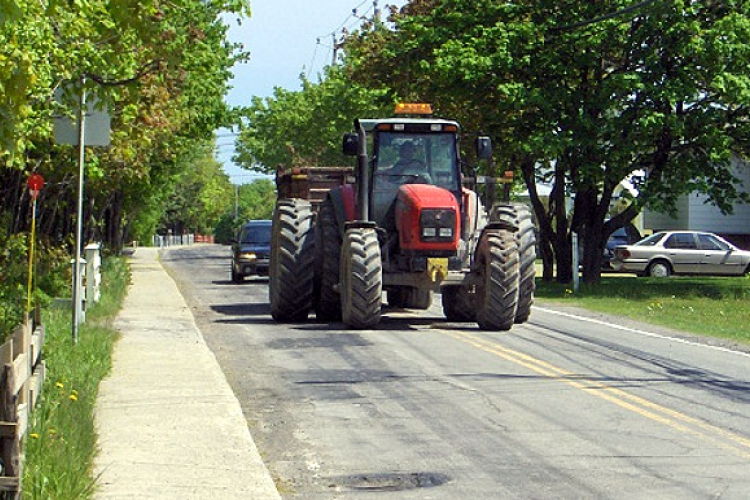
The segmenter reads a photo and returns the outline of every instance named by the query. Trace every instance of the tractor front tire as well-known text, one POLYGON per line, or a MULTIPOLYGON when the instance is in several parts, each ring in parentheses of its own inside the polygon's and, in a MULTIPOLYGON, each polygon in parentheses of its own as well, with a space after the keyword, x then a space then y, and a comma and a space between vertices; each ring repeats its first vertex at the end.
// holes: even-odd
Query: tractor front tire
POLYGON ((519 292, 519 256, 515 238, 513 232, 505 230, 500 230, 487 233, 482 237, 477 252, 477 261, 481 278, 480 284, 476 286, 477 304, 477 322, 482 330, 501 331, 509 330, 513 326, 516 317, 519 292))
POLYGON ((340 262, 342 317, 344 323, 350 328, 359 329, 371 328, 379 323, 381 319, 382 295, 382 264, 379 243, 375 230, 368 228, 353 228, 348 230, 344 236, 340 262))
POLYGON ((297 199, 282 199, 277 202, 273 217, 271 251, 269 267, 269 295, 271 314, 274 320, 281 322, 296 322, 305 321, 312 307, 315 251, 315 241, 313 229, 314 215, 309 201, 297 199))

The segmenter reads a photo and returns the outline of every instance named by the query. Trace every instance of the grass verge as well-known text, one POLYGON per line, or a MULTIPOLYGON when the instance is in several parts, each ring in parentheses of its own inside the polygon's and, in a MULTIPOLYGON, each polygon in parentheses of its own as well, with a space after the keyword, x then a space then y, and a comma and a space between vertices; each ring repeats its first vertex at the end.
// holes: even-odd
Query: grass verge
POLYGON ((99 383, 110 372, 113 346, 116 337, 113 322, 127 291, 130 275, 125 259, 112 257, 104 260, 101 301, 86 313, 86 322, 79 328, 79 342, 74 346, 72 340, 71 311, 67 309, 47 309, 43 315, 46 337, 43 351, 47 371, 41 398, 32 414, 31 425, 25 439, 25 462, 22 492, 24 499, 84 499, 92 497, 95 483, 92 470, 96 447, 96 434, 94 424, 94 410, 99 383))
POLYGON ((573 293, 572 286, 538 281, 536 295, 541 306, 546 302, 575 306, 609 314, 625 316, 648 323, 669 327, 696 334, 727 339, 737 342, 750 343, 750 277, 672 277, 667 279, 651 278, 639 278, 629 275, 603 276, 601 282, 593 285, 581 283, 578 292, 573 293))

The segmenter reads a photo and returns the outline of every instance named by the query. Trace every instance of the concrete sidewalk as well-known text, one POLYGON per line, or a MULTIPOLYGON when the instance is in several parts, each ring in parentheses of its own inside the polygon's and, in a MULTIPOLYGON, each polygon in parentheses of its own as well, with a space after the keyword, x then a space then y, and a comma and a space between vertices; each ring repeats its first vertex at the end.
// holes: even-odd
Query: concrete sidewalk
POLYGON ((95 461, 94 474, 98 479, 96 499, 146 498, 151 499, 280 499, 279 495, 252 439, 238 401, 232 392, 212 352, 208 349, 178 288, 159 263, 155 248, 139 248, 131 260, 133 279, 123 308, 114 324, 122 336, 115 345, 112 374, 101 383, 96 410, 96 425, 99 438, 99 453, 95 461))

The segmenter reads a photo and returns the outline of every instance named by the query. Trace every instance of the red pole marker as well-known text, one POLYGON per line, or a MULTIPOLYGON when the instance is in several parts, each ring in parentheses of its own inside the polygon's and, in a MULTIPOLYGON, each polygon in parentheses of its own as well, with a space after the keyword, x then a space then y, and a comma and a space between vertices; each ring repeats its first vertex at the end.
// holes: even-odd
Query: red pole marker
POLYGON ((36 199, 44 185, 44 181, 43 177, 39 174, 32 174, 27 181, 27 185, 32 199, 36 199))

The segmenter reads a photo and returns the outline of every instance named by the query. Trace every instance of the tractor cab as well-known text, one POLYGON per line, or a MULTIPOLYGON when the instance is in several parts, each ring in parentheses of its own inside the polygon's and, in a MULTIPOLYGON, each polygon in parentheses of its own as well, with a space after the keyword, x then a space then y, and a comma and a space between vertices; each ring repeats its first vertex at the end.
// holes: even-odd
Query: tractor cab
POLYGON ((356 122, 360 134, 347 134, 344 141, 344 153, 351 155, 360 154, 358 147, 368 160, 365 168, 358 172, 358 184, 367 188, 366 201, 360 197, 359 202, 367 201, 369 217, 362 217, 389 231, 395 229, 394 209, 400 188, 405 185, 418 184, 435 186, 452 193, 460 208, 462 202, 461 175, 458 142, 459 127, 458 122, 432 118, 431 106, 424 104, 402 104, 396 107, 396 113, 405 117, 382 119, 363 119, 356 122), (406 115, 422 115, 426 117, 417 118, 406 115))
POLYGON ((373 150, 369 167, 371 174, 371 219, 381 227, 393 230, 395 222, 394 215, 395 202, 400 189, 403 185, 418 184, 435 186, 451 192, 459 204, 461 199, 460 166, 457 147, 457 134, 458 126, 454 122, 432 121, 428 122, 422 121, 389 120, 377 122, 372 133, 373 150))

